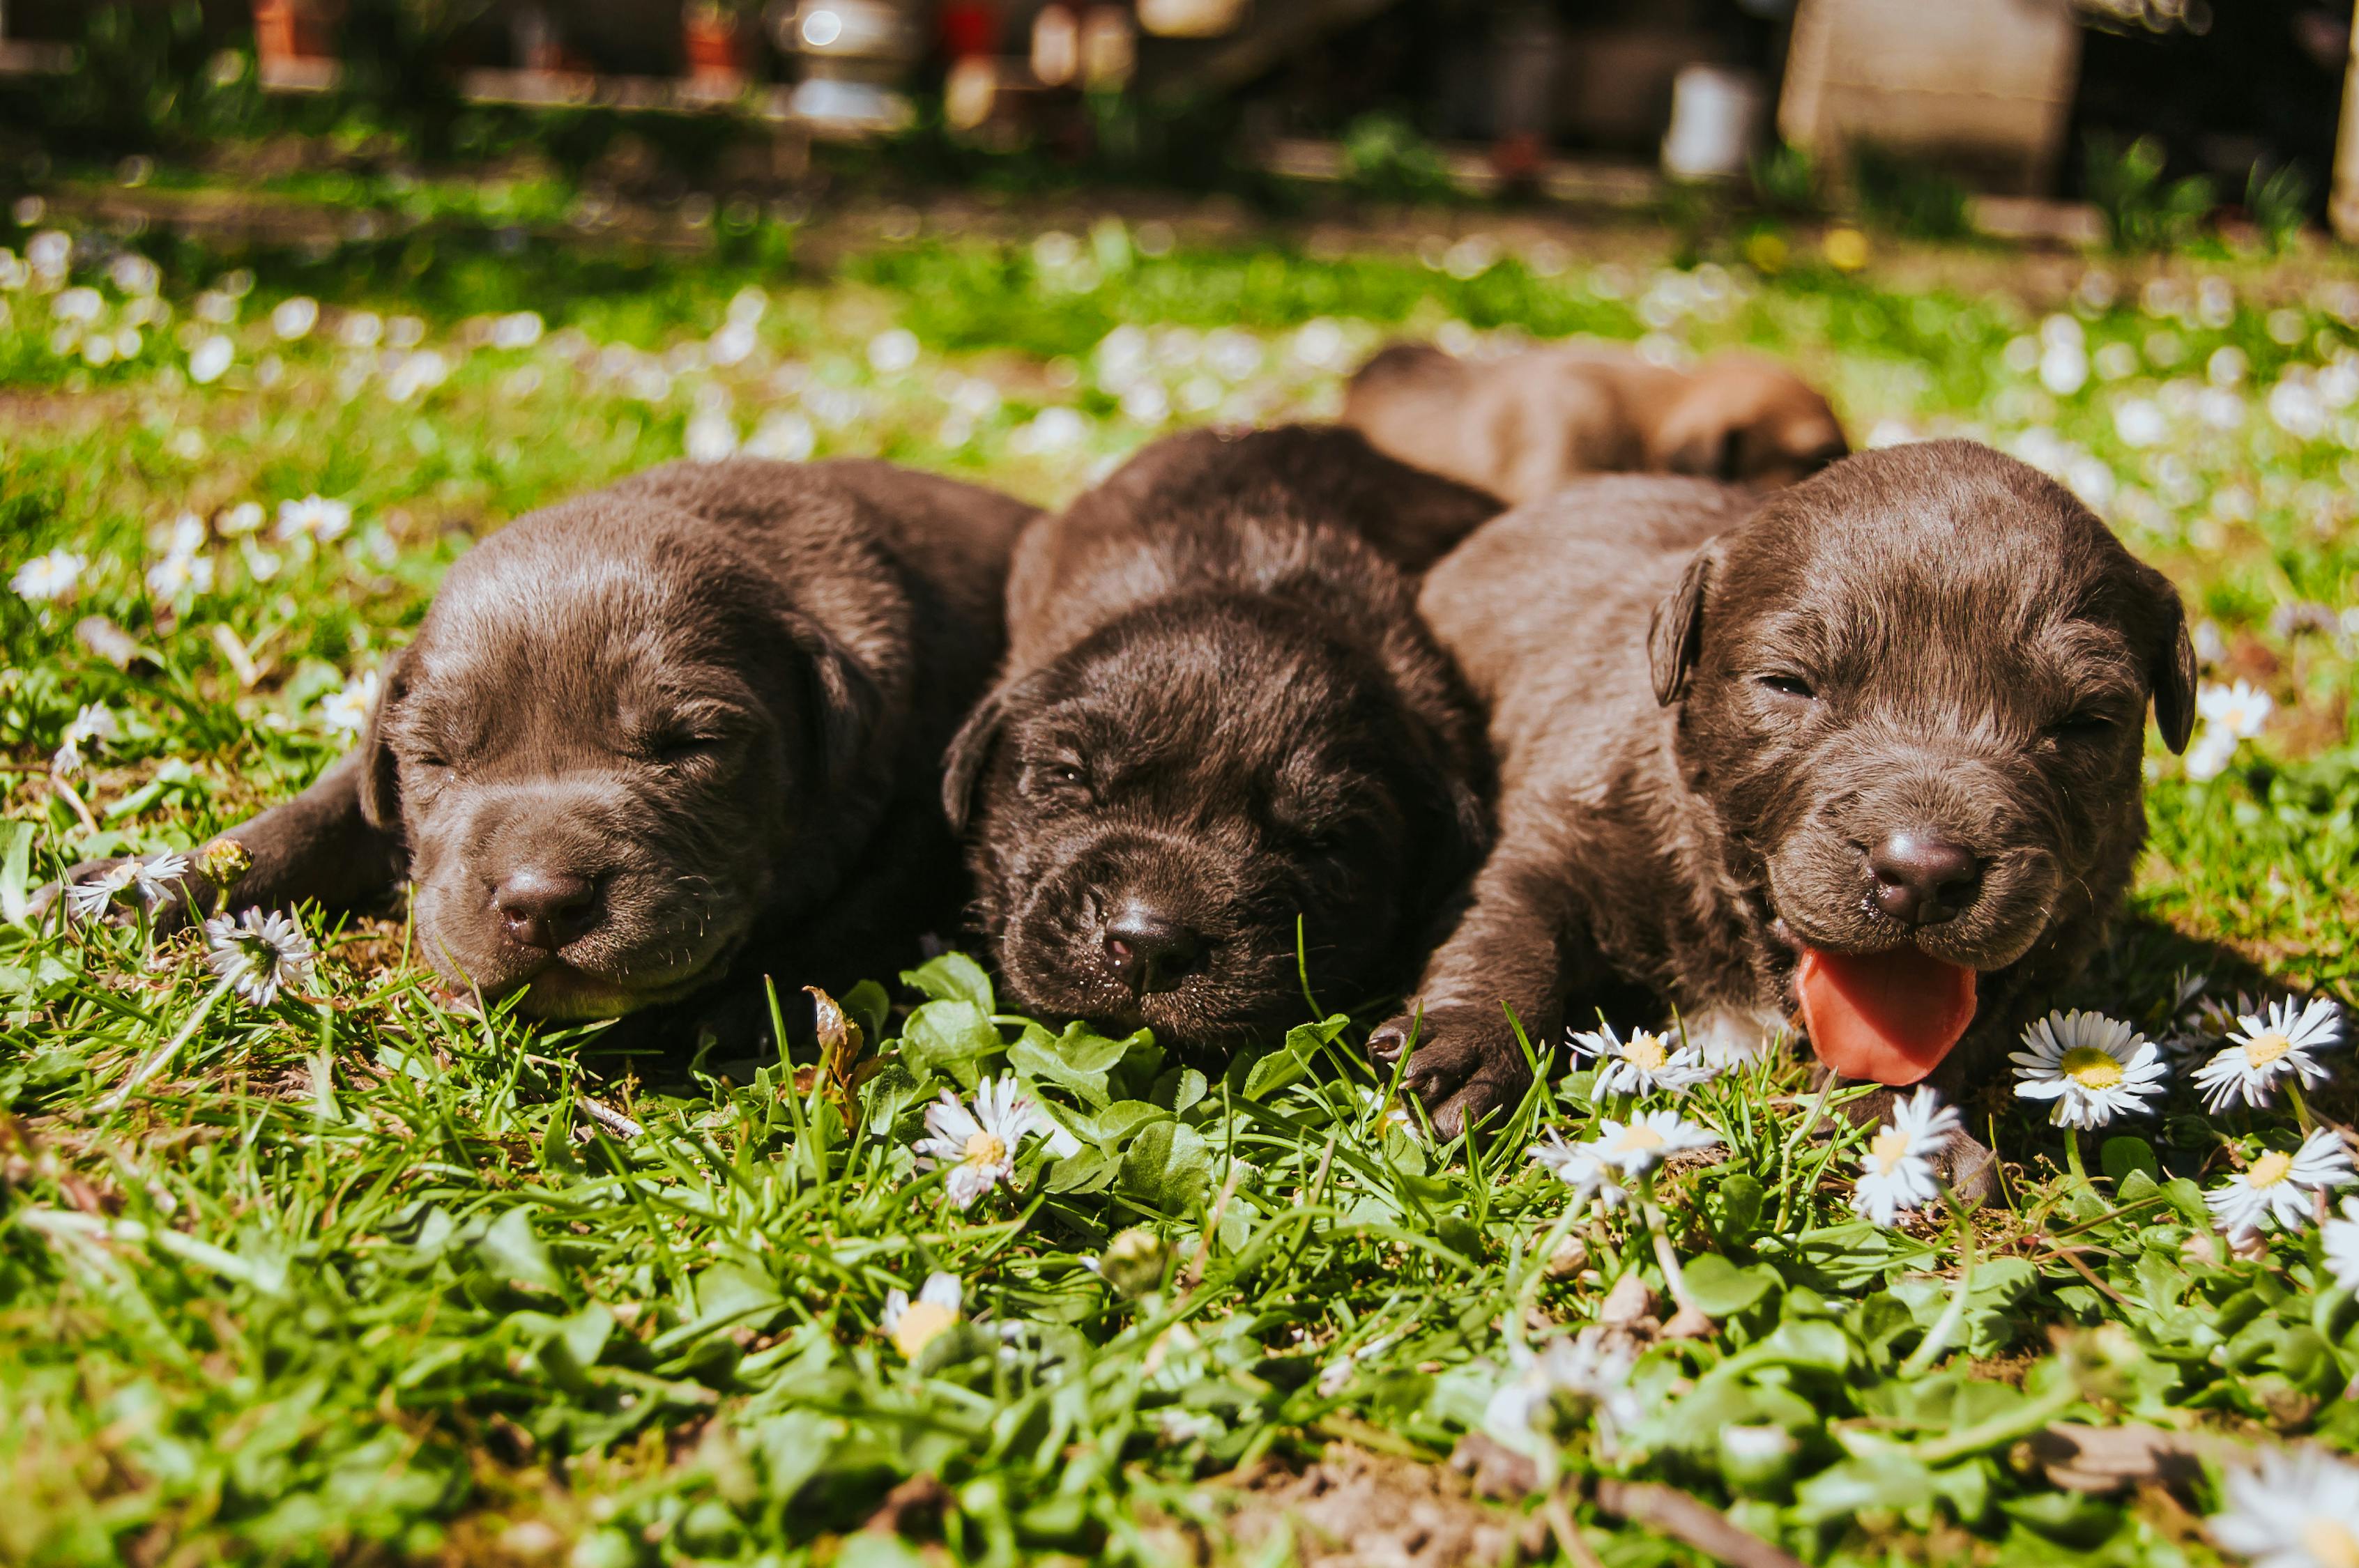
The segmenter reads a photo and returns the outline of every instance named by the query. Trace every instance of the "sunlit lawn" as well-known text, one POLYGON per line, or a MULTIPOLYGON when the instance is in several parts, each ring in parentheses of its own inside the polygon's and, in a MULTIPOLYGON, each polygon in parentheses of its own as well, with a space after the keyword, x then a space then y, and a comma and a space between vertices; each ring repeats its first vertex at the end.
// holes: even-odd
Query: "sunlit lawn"
MULTIPOLYGON (((2324 1275, 2313 1221, 2232 1251, 2201 1195, 2301 1136, 2288 1106, 2206 1115, 2183 1076, 2223 1042, 2202 1002, 2351 989, 2359 773, 2352 748, 2359 283, 2334 270, 2090 265, 2071 302, 1985 292, 2005 262, 1842 275, 1801 246, 1790 269, 1603 267, 1491 246, 1317 261, 1276 246, 1210 250, 1110 224, 1010 247, 925 239, 854 256, 824 282, 751 261, 635 264, 566 246, 451 252, 412 276, 390 250, 230 263, 176 246, 164 271, 97 236, 21 235, 0 268, 0 1560, 850 1560, 1270 1556, 1231 1542, 1232 1472, 1345 1442, 1435 1462, 1485 1426, 1570 1480, 1564 1520, 1616 1565, 1690 1559, 1598 1511, 1585 1477, 1667 1481, 1810 1561, 2205 1563, 2221 1465, 2280 1441, 2358 1444, 2359 1308, 2324 1275), (853 1097, 777 1064, 619 1057, 597 1038, 447 1011, 405 954, 399 918, 306 927, 322 953, 312 1001, 218 995, 198 936, 25 915, 27 892, 74 859, 186 848, 300 786, 347 742, 358 691, 466 542, 529 506, 679 456, 883 454, 1057 501, 1159 428, 1332 413, 1343 372, 1395 331, 1625 338, 1667 359, 1739 343, 1790 356, 1830 388, 1863 441, 1972 434, 2057 472, 2182 586, 2212 686, 2245 681, 2275 702, 2265 721, 2211 720, 2196 769, 2152 749, 2153 850, 2120 937, 2078 997, 2167 1043, 2181 1070, 2165 1113, 2085 1138, 2086 1182, 2002 1084, 1963 1109, 2010 1159, 2006 1201, 1962 1227, 1937 1210, 1884 1230, 1852 1212, 1858 1143, 1804 1138, 1799 1063, 1772 1059, 1681 1102, 1723 1144, 1659 1175, 1660 1238, 1632 1204, 1590 1212, 1525 1150, 1625 1115, 1552 1041, 1544 1087, 1481 1147, 1435 1149, 1388 1116, 1351 1020, 1317 1021, 1212 1076, 1132 1042, 998 1015, 982 970, 951 958, 844 999, 889 1064, 853 1097), (912 1153, 927 1103, 1005 1071, 1019 1076, 1081 1150, 1021 1140, 1014 1183, 958 1211, 912 1153), (2096 1497, 2058 1488, 2024 1441, 2056 1421, 2212 1434, 2203 1479, 2096 1497), (1674 1339, 1614 1313, 1578 1376, 1544 1353, 1634 1271, 1659 1293, 1669 1255, 1708 1325, 1674 1339), (884 1327, 888 1294, 954 1277, 962 1319, 884 1327), (918 1539, 855 1531, 914 1476, 944 1487, 896 1516, 918 1539), (162 1070, 120 1104, 109 1093, 145 1059, 162 1070)), ((2344 1123, 2354 1108, 2345 1043, 2310 1110, 2344 1123)))

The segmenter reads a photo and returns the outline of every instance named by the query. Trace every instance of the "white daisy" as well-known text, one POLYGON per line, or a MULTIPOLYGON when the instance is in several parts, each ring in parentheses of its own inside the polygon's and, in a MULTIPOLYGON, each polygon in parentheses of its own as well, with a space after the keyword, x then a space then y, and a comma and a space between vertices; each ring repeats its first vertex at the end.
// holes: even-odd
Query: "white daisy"
POLYGON ((1600 1136, 1586 1145, 1597 1159, 1611 1165, 1625 1176, 1641 1176, 1672 1155, 1683 1152, 1713 1147, 1720 1141, 1716 1132, 1685 1120, 1669 1109, 1637 1113, 1627 1125, 1610 1119, 1600 1119, 1600 1136))
POLYGON ((897 1287, 888 1291, 879 1325, 883 1332, 907 1359, 915 1361, 932 1341, 959 1323, 962 1317, 962 1287, 957 1276, 938 1271, 929 1276, 914 1302, 904 1290, 897 1287))
POLYGON ((103 704, 83 705, 62 733, 60 744, 51 762, 51 772, 63 776, 78 772, 83 764, 82 746, 91 742, 114 741, 119 731, 118 719, 103 704))
POLYGON ((310 983, 316 955, 300 927, 289 914, 248 908, 240 922, 225 914, 205 921, 203 927, 208 948, 205 963, 242 998, 257 1007, 270 1005, 282 989, 296 989, 310 983))
POLYGON ((357 736, 365 729, 377 699, 380 688, 380 674, 373 668, 352 678, 339 690, 323 698, 321 705, 321 722, 332 733, 357 736))
POLYGON ((1016 1150, 1024 1135, 1046 1131, 1045 1119, 1012 1074, 983 1082, 976 1091, 972 1111, 945 1088, 938 1103, 928 1108, 925 1120, 929 1136, 913 1144, 921 1171, 941 1162, 951 1167, 946 1188, 952 1202, 962 1210, 993 1186, 1012 1180, 1016 1150))
POLYGON ((145 574, 145 582, 151 595, 159 600, 177 601, 211 592, 215 579, 216 565, 212 557, 200 553, 175 550, 150 565, 145 574))
POLYGON ((1628 1383, 1636 1360, 1625 1339, 1609 1337, 1593 1325, 1574 1336, 1554 1339, 1537 1354, 1519 1345, 1510 1347, 1507 1376, 1486 1403, 1484 1430, 1503 1446, 1535 1458, 1544 1456, 1573 1425, 1588 1420, 1609 1450, 1644 1416, 1643 1407, 1628 1383))
POLYGON ((2291 998, 2270 1004, 2261 1015, 2241 1015, 2238 1031, 2214 1057, 2193 1076, 2204 1092, 2207 1107, 2217 1113, 2240 1098, 2255 1108, 2267 1105, 2277 1081, 2291 1072, 2305 1088, 2324 1079, 2328 1071, 2310 1053, 2340 1044, 2343 1027, 2339 1006, 2329 999, 2317 998, 2299 1007, 2291 998))
POLYGON ((1919 1207, 1938 1198, 1940 1190, 1931 1161, 1962 1129, 1957 1109, 1940 1106, 1938 1095, 1929 1087, 1920 1087, 1910 1098, 1895 1104, 1892 1120, 1880 1129, 1861 1156, 1862 1173, 1856 1183, 1853 1205, 1854 1211, 1886 1227, 1894 1224, 1899 1211, 1919 1207))
POLYGON ((2195 783, 2209 783, 2224 772, 2241 743, 2233 732, 2213 727, 2208 727, 2201 731, 2183 754, 2182 766, 2186 776, 2195 783))
POLYGON ((2307 1446, 2262 1452, 2251 1466, 2228 1470, 2221 1484, 2222 1510, 2207 1520, 2213 1539, 2222 1547, 2249 1559, 2250 1568, 2347 1568, 2359 1563, 2359 1467, 2320 1448, 2307 1446))
POLYGON ((315 493, 299 500, 281 503, 274 535, 283 543, 306 535, 322 543, 332 541, 349 530, 352 523, 352 508, 343 501, 325 499, 315 493))
POLYGON ((2341 1207, 2341 1217, 2329 1219, 2321 1227, 2321 1238, 2326 1266, 2337 1283, 2346 1290, 2359 1292, 2359 1197, 2344 1198, 2341 1207))
POLYGON ((1585 1204, 1593 1198, 1602 1200, 1608 1208, 1618 1207, 1627 1196, 1626 1191, 1614 1179, 1615 1168, 1600 1156, 1593 1143, 1570 1143, 1551 1128, 1543 1141, 1536 1142, 1529 1151, 1529 1157, 1545 1167, 1574 1191, 1576 1202, 1585 1204))
POLYGON ((13 589, 28 602, 40 603, 60 599, 72 592, 88 563, 87 557, 60 547, 22 563, 9 580, 13 589))
POLYGON ((1571 1039, 1573 1050, 1600 1059, 1594 1092, 1596 1096, 1642 1096, 1662 1088, 1677 1095, 1712 1077, 1713 1072, 1695 1048, 1652 1031, 1636 1030, 1626 1042, 1620 1039, 1610 1025, 1603 1022, 1597 1031, 1573 1033, 1571 1039))
POLYGON ((2022 1050, 2012 1053, 2018 1098, 2052 1100, 2051 1124, 2077 1129, 2104 1127, 2120 1114, 2147 1112, 2147 1099, 2160 1094, 2169 1073, 2157 1046, 2125 1023, 2102 1014, 2079 1011, 2052 1013, 2025 1029, 2022 1050))
POLYGON ((2272 697, 2240 679, 2227 687, 2208 683, 2198 688, 2197 712, 2206 724, 2240 741, 2259 738, 2274 708, 2272 697))
POLYGON ((2321 1127, 2311 1131, 2294 1153, 2271 1150, 2203 1195, 2223 1231, 2233 1238, 2256 1236, 2266 1228, 2298 1228, 2313 1209, 2313 1193, 2359 1181, 2337 1132, 2321 1127))
POLYGON ((143 902, 151 905, 168 896, 176 891, 176 883, 189 872, 190 863, 187 855, 178 852, 166 852, 145 861, 133 862, 134 878, 143 902))
POLYGON ((117 863, 88 880, 69 885, 65 892, 69 912, 77 918, 87 919, 101 916, 113 906, 118 896, 136 880, 139 868, 136 862, 125 860, 117 863))

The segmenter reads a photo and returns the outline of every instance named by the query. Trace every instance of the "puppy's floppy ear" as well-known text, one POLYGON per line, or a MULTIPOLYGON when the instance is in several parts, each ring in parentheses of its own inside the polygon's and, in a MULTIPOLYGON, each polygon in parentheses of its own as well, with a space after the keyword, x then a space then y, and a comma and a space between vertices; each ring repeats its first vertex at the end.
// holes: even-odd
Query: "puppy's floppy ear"
POLYGON ((2166 744, 2173 753, 2182 753, 2190 741, 2196 719, 2197 663, 2181 600, 2174 588, 2159 572, 2142 563, 2135 563, 2141 588, 2152 598, 2156 608, 2147 654, 2148 675, 2157 722, 2166 744))
POLYGON ((871 753, 886 705, 885 694, 872 672, 816 621, 791 611, 785 618, 788 639, 803 661, 806 721, 827 787, 839 790, 852 783, 864 759, 871 753))
POLYGON ((945 752, 942 801, 944 815, 954 831, 964 832, 973 810, 975 793, 1004 725, 1008 688, 1004 685, 984 695, 964 721, 945 752))
POLYGON ((382 665, 378 697, 370 714, 359 745, 359 806, 363 819, 379 832, 398 833, 401 829, 397 762, 384 734, 387 713, 404 694, 406 654, 397 651, 382 665))
POLYGON ((1690 561, 1677 588, 1658 605, 1652 616, 1648 639, 1648 654, 1654 691, 1659 705, 1668 706, 1685 696, 1691 669, 1701 654, 1702 601, 1717 560, 1717 551, 1707 546, 1690 561))

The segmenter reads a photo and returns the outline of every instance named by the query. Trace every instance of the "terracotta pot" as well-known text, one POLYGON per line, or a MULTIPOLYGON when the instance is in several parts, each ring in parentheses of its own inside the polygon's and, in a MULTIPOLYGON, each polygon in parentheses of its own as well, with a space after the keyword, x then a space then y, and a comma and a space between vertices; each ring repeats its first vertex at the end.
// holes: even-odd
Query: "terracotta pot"
POLYGON ((308 0, 253 0, 257 54, 264 59, 331 59, 334 55, 333 16, 329 8, 308 0))
POLYGON ((751 55, 745 23, 733 13, 714 13, 691 5, 683 14, 685 54, 691 77, 704 81, 744 81, 751 55))

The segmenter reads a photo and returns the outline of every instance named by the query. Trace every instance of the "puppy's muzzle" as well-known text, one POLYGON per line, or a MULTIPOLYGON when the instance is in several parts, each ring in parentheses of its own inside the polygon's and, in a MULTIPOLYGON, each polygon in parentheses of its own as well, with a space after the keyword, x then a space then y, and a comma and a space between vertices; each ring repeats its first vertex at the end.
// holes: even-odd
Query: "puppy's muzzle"
POLYGON ((1203 935, 1172 914, 1145 901, 1133 899, 1121 905, 1106 921, 1100 946, 1109 972, 1136 997, 1174 989, 1198 967, 1207 944, 1203 935))
POLYGON ((1917 827, 1892 832, 1867 852, 1870 904, 1883 915, 1909 926, 1936 925, 1954 919, 1971 906, 1981 892, 1983 860, 1972 849, 1930 828, 1917 827))
POLYGON ((519 946, 552 955, 592 931, 603 917, 599 883, 589 877, 568 870, 527 865, 510 871, 493 888, 492 900, 505 938, 519 946))

